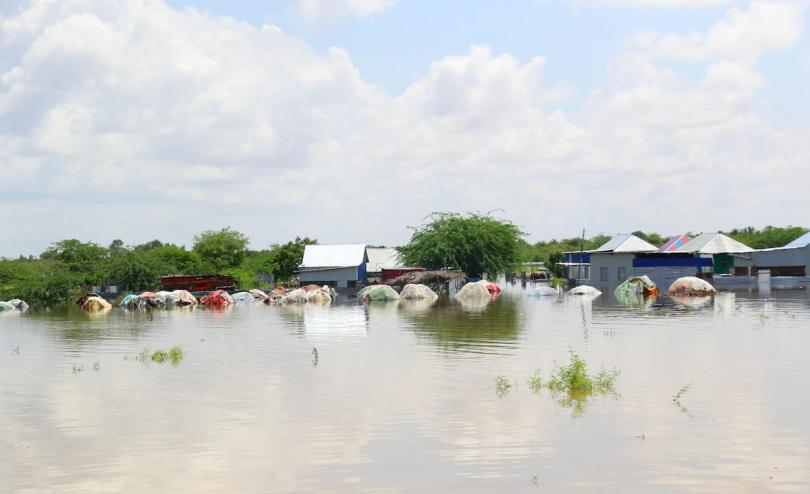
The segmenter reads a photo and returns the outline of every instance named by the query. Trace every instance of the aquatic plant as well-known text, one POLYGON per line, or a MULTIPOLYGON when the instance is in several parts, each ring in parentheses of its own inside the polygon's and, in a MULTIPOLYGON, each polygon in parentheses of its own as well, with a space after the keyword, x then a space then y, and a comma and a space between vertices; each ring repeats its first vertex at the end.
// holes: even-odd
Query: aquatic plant
POLYGON ((158 363, 164 363, 168 361, 173 365, 178 365, 183 360, 184 352, 180 346, 173 346, 168 351, 164 350, 156 350, 151 355, 151 361, 158 363))
POLYGON ((673 394, 672 400, 673 404, 677 407, 684 413, 691 418, 693 417, 686 407, 681 403, 681 399, 686 392, 691 388, 692 384, 690 383, 681 388, 674 396, 673 394))
POLYGON ((316 347, 312 347, 312 364, 313 366, 317 366, 319 362, 319 355, 318 351, 316 347))
POLYGON ((539 368, 532 376, 527 379, 526 383, 534 393, 539 392, 543 386, 543 382, 540 373, 539 368))
POLYGON ((500 398, 504 396, 511 388, 512 385, 506 377, 502 375, 500 375, 495 378, 495 383, 496 395, 500 398))
POLYGON ((74 364, 72 367, 72 372, 75 374, 77 374, 83 371, 83 365, 81 364, 77 364, 79 365, 74 364))
POLYGON ((595 375, 588 374, 587 362, 572 349, 569 349, 570 361, 568 365, 560 365, 553 372, 547 385, 550 390, 558 392, 565 392, 571 394, 581 394, 586 395, 594 393, 603 393, 613 391, 619 371, 615 369, 611 370, 602 369, 595 375))

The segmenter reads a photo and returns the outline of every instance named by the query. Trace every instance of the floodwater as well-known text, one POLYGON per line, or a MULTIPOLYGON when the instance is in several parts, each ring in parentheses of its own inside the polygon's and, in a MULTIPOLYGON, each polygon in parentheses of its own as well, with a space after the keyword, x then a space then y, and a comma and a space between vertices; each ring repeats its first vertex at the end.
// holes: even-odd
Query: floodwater
POLYGON ((130 313, 118 309, 94 318, 76 310, 53 314, 4 315, 0 317, 0 493, 216 492, 264 493, 271 492, 482 492, 809 492, 810 488, 810 298, 807 290, 729 292, 686 306, 663 297, 653 306, 623 307, 606 294, 599 298, 531 298, 517 285, 483 309, 445 302, 437 306, 359 305, 350 300, 331 307, 274 307, 256 304, 219 312, 204 309, 130 313), (569 348, 579 353, 595 371, 602 366, 621 370, 614 392, 581 401, 561 399, 544 389, 535 393, 525 381, 539 369, 545 381, 557 362, 567 362, 569 348), (140 360, 142 349, 165 349, 180 344, 185 356, 177 365, 140 360), (497 393, 495 379, 500 375, 512 386, 497 393))

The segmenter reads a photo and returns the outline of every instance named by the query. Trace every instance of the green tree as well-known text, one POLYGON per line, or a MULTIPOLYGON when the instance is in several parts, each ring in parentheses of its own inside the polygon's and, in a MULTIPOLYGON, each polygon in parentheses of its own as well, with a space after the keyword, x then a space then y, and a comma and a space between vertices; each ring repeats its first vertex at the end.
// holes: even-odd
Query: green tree
POLYGON ((283 281, 292 278, 298 268, 302 262, 305 248, 306 245, 310 245, 317 244, 317 240, 307 237, 301 238, 297 236, 294 240, 281 245, 276 245, 272 246, 268 256, 265 260, 265 265, 271 268, 273 273, 277 280, 283 281))
POLYGON ((171 244, 163 244, 159 247, 153 248, 145 252, 144 256, 152 262, 157 268, 160 276, 171 275, 197 275, 210 273, 214 268, 207 265, 197 253, 188 250, 184 247, 171 244))
POLYGON ((156 288, 158 284, 158 280, 161 274, 160 269, 155 262, 145 255, 139 252, 129 251, 125 251, 111 257, 105 268, 105 273, 110 282, 117 284, 131 291, 137 291, 152 290, 156 288))
POLYGON ((430 269, 460 269, 474 278, 483 274, 494 275, 510 271, 521 261, 521 238, 524 234, 511 222, 498 220, 487 214, 469 214, 465 216, 456 213, 444 212, 437 212, 429 216, 431 221, 414 230, 410 243, 400 248, 404 262, 410 265, 420 266, 430 269))
POLYGON ((807 232, 808 228, 791 226, 783 227, 775 227, 770 225, 760 230, 750 227, 739 229, 734 229, 727 233, 731 237, 753 248, 758 249, 781 247, 789 243, 807 232))
POLYGON ((203 261, 211 265, 215 270, 219 271, 228 268, 234 268, 240 265, 246 254, 249 241, 245 235, 227 227, 217 231, 209 230, 195 236, 195 242, 193 248, 193 252, 199 255, 203 261))
POLYGON ((84 243, 75 239, 67 239, 55 243, 39 256, 45 260, 56 260, 62 263, 68 271, 75 274, 86 287, 100 282, 103 277, 102 266, 108 255, 108 250, 92 242, 84 243))

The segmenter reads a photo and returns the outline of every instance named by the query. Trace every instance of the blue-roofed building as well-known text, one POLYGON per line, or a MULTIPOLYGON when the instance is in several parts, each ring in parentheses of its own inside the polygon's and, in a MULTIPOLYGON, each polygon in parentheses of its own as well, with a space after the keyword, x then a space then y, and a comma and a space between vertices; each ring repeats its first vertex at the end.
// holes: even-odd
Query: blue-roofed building
POLYGON ((753 252, 753 258, 754 270, 769 270, 771 277, 807 277, 810 272, 810 231, 781 248, 762 249, 753 252))

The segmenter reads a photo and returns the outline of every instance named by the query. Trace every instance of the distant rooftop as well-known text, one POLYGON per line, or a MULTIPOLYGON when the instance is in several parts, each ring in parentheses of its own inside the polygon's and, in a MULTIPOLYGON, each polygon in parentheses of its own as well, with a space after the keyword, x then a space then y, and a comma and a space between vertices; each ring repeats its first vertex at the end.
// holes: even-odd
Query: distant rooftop
POLYGON ((603 245, 592 251, 593 253, 602 252, 625 252, 629 253, 634 252, 653 252, 657 250, 657 247, 642 239, 632 234, 621 234, 615 236, 603 245))
POLYGON ((403 267, 400 254, 395 248, 367 248, 366 250, 368 257, 367 271, 370 273, 382 272, 382 269, 399 268, 403 267))
POLYGON ((752 248, 721 233, 713 232, 715 233, 704 233, 671 252, 680 253, 696 253, 709 254, 738 253, 753 252, 752 248))
POLYGON ((330 267, 356 267, 363 263, 368 261, 365 244, 333 244, 331 245, 309 245, 305 246, 303 261, 300 268, 330 267))
POLYGON ((680 247, 687 243, 692 239, 687 235, 682 235, 678 236, 675 236, 669 239, 665 244, 658 248, 656 252, 661 253, 673 252, 680 247))

